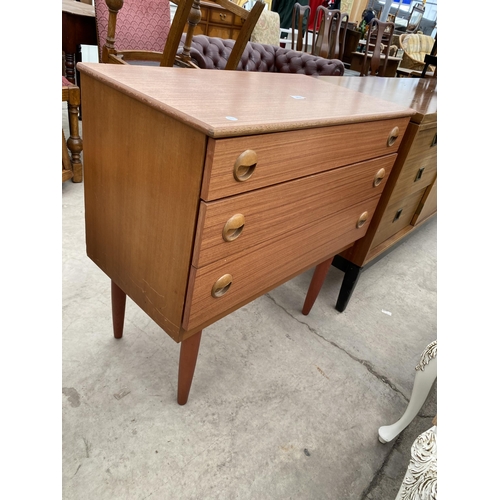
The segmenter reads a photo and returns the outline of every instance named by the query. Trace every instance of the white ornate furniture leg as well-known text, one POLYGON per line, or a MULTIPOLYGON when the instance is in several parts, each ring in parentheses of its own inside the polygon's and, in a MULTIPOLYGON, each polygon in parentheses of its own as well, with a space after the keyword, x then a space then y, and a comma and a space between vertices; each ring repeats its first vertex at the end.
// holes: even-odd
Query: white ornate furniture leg
POLYGON ((434 426, 420 435, 414 442, 411 449, 411 457, 405 477, 395 500, 437 500, 437 427, 434 426))
POLYGON ((437 376, 437 340, 428 345, 422 354, 419 364, 415 368, 417 372, 415 378, 413 389, 409 403, 402 417, 392 425, 380 427, 378 431, 380 443, 386 443, 391 441, 401 433, 409 424, 417 414, 423 405, 437 376))

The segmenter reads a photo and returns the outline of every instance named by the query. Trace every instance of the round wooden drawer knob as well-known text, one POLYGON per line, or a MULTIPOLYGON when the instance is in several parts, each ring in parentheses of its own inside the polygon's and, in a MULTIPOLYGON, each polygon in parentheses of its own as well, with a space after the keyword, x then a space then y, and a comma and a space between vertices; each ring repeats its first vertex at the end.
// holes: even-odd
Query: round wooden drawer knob
POLYGON ((388 138, 387 143, 387 144, 389 147, 393 145, 396 141, 399 135, 399 127, 394 127, 391 131, 388 138))
POLYGON ((225 274, 216 281, 213 286, 211 293, 212 297, 217 298, 221 297, 226 294, 230 287, 232 283, 232 276, 229 274, 225 274))
POLYGON ((224 226, 222 233, 222 236, 225 242, 230 242, 234 240, 239 237, 243 230, 245 222, 245 218, 243 214, 236 214, 229 218, 224 226))
POLYGON ((366 211, 362 213, 359 218, 356 225, 357 228, 360 228, 367 222, 368 218, 368 212, 366 211))
POLYGON ((255 151, 251 150, 246 150, 238 157, 234 165, 233 175, 236 181, 242 182, 248 180, 252 175, 255 169, 257 162, 257 155, 255 151))
POLYGON ((374 179, 373 186, 376 187, 381 183, 385 176, 386 171, 385 170, 384 168, 381 168, 376 174, 374 179))

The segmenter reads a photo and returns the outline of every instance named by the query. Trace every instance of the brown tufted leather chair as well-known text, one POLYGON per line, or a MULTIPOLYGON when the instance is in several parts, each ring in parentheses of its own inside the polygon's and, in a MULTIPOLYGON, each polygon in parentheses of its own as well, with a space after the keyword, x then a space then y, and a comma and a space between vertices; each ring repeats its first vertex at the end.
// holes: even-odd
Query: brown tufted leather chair
MULTIPOLYGON (((248 42, 236 70, 247 71, 293 73, 304 74, 314 76, 320 75, 327 76, 342 76, 344 72, 344 65, 340 60, 323 58, 302 52, 270 45, 248 42)), ((203 69, 224 69, 234 41, 201 35, 193 36, 191 47, 191 56, 196 65, 203 69)))

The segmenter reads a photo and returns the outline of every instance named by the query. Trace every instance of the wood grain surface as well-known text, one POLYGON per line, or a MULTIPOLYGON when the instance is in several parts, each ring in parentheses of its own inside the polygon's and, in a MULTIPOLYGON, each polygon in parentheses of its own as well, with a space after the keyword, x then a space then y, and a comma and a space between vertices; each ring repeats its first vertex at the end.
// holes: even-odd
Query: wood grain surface
POLYGON ((78 63, 78 69, 111 86, 172 117, 181 121, 211 137, 228 137, 321 127, 333 125, 408 117, 414 114, 414 110, 324 82, 306 75, 237 71, 203 71, 195 76, 192 69, 137 66, 108 65, 96 63, 78 63))

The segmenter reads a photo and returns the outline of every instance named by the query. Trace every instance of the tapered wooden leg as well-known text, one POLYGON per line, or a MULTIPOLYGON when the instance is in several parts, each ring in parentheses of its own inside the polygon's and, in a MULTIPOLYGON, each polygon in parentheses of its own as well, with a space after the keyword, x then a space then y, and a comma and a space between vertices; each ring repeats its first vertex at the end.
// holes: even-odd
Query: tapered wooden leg
POLYGON ((126 294, 111 280, 111 290, 112 312, 113 326, 114 336, 117 340, 122 338, 124 322, 125 310, 126 298, 126 294))
POLYGON ((179 364, 177 401, 179 405, 183 405, 187 403, 194 373, 198 354, 202 331, 201 331, 181 342, 179 364))
POLYGON ((313 306, 326 277, 328 270, 329 270, 333 260, 333 257, 317 265, 315 270, 303 305, 302 314, 308 315, 312 307, 313 306))

